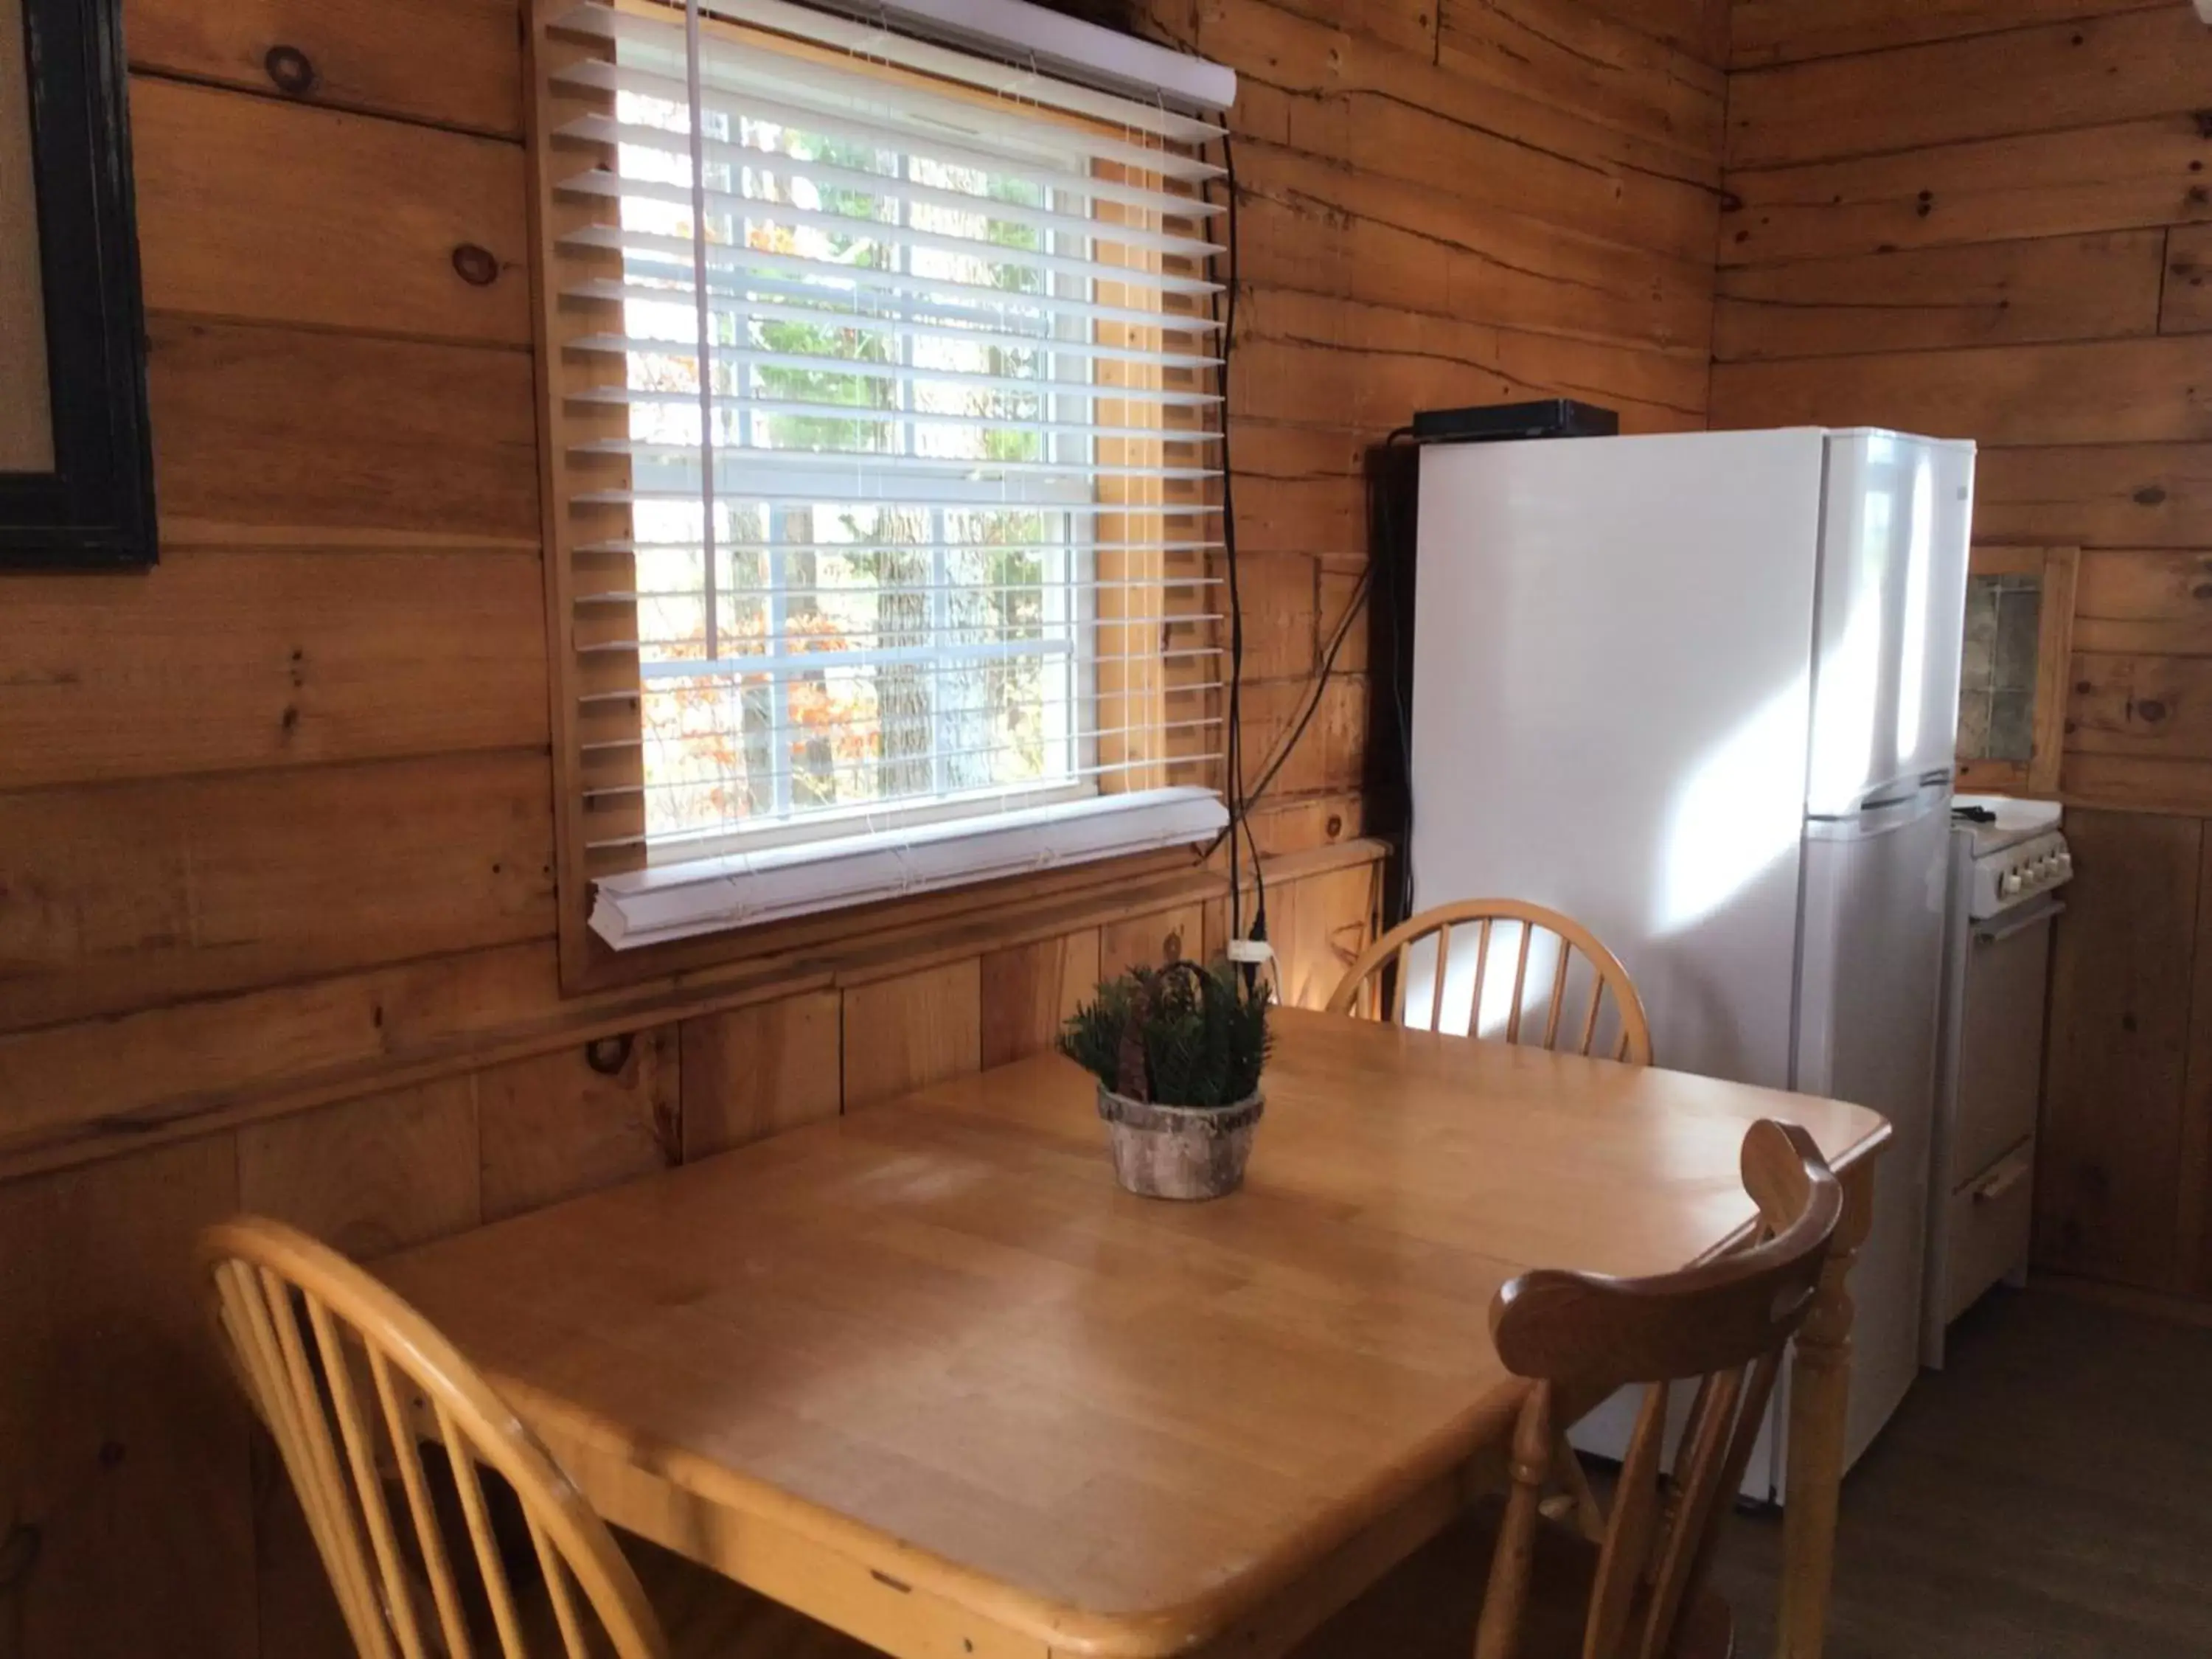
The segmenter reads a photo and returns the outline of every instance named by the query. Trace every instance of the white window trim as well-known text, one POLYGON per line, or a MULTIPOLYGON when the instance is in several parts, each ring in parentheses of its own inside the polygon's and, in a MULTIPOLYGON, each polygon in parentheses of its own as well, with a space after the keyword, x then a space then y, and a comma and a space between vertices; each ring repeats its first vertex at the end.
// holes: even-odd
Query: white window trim
POLYGON ((1008 811, 993 817, 902 827, 868 835, 664 865, 598 880, 590 926, 609 946, 621 951, 1003 877, 1212 840, 1228 825, 1227 810, 1215 792, 1197 787, 1176 787, 1087 798, 1008 811))

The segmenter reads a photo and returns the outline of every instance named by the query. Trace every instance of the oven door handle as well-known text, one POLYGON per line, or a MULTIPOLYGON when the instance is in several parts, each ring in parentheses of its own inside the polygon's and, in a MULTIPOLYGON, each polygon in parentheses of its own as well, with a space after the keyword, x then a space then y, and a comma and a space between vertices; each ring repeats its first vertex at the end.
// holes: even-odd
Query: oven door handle
POLYGON ((2064 912, 2067 907, 2064 902, 2054 898, 2045 904, 2000 927, 1980 926, 1976 928, 1973 936, 1977 943, 1991 944, 2000 942, 2055 918, 2064 912))
POLYGON ((1992 1202, 2008 1194, 2031 1173, 2032 1164, 2026 1158, 2015 1156, 1976 1184, 1972 1190, 1972 1201, 1976 1204, 1992 1202))

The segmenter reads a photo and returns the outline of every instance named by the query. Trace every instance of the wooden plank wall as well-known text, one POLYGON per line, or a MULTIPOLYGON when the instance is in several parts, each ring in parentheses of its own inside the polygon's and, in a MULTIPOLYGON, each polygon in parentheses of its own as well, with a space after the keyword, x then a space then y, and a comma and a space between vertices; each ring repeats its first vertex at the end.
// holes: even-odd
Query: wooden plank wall
POLYGON ((1980 540, 2082 545, 2063 778, 2079 871, 2056 949, 2036 1257, 2044 1267, 2173 1293, 2212 1297, 2212 906, 2203 876, 2212 806, 2212 33, 2179 0, 1740 0, 1735 8, 1713 386, 1715 425, 1872 422, 1976 438, 1982 445, 1976 521, 1980 540))
MULTIPOLYGON (((941 912, 836 956, 562 1000, 553 955, 555 893, 519 21, 514 1, 125 0, 164 560, 150 575, 10 579, 0 605, 0 1650, 12 1659, 319 1654, 335 1632, 286 1495, 210 1359, 189 1276, 193 1230, 243 1206, 288 1217, 365 1255, 467 1226, 1034 1048, 1095 974, 1181 943, 1213 948, 1224 931, 1216 878, 1154 872, 1110 896, 1044 896, 999 936, 941 912), (269 52, 303 52, 315 81, 297 98, 271 84, 269 52)), ((1255 762, 1290 723, 1363 566, 1361 452, 1418 407, 1558 390, 1619 404, 1636 428, 1696 427, 1705 409, 1723 89, 1718 6, 1704 0, 1208 1, 1144 21, 1237 66, 1245 294, 1238 312, 1234 461, 1251 635, 1249 743, 1255 762)), ((1358 840, 1365 674, 1355 648, 1258 819, 1286 990, 1316 1001, 1367 935, 1373 850, 1358 840)))

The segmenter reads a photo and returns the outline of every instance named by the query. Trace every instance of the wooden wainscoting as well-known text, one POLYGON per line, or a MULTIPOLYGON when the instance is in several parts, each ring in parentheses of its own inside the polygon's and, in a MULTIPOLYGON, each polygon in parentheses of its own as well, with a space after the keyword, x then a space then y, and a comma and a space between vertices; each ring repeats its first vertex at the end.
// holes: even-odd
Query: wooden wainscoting
MULTIPOLYGON (((0 1330, 9 1334, 0 1376, 0 1622, 11 1656, 154 1653, 226 1659, 258 1650, 276 1659, 337 1659, 347 1650, 279 1470, 253 1455, 244 1415, 202 1327, 190 1273, 192 1231, 241 1207, 279 1216, 359 1256, 371 1257, 775 1133, 1045 1047, 1064 1014, 1107 968, 1218 948, 1224 907, 1218 878, 1202 871, 1182 898, 1152 909, 1124 909, 1047 938, 920 966, 875 963, 840 981, 715 1007, 588 1042, 540 1030, 517 1039, 555 1045, 479 1067, 459 1064, 404 1085, 325 1101, 300 1093, 264 1096, 251 1121, 135 1151, 112 1137, 95 1160, 0 1183, 0 1330)), ((1270 911, 1302 1003, 1316 1004, 1371 934, 1381 849, 1366 843, 1274 860, 1270 911)), ((227 1024, 228 1042, 305 1042, 306 1007, 283 1023, 227 1024)))

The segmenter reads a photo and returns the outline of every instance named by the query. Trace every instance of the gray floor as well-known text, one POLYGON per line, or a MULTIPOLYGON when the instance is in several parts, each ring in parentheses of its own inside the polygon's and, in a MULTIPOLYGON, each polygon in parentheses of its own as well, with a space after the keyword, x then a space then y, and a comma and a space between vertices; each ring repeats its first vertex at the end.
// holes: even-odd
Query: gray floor
MULTIPOLYGON (((1948 1369, 1924 1375, 1844 1486, 1829 1659, 2203 1659, 2212 1653, 2212 1330, 2160 1321, 2057 1293, 1997 1291, 1954 1327, 1948 1369)), ((1769 1516, 1737 1516, 1729 1532, 1716 1582, 1737 1610, 1740 1653, 1762 1659, 1771 1652, 1780 1522, 1769 1516)))

